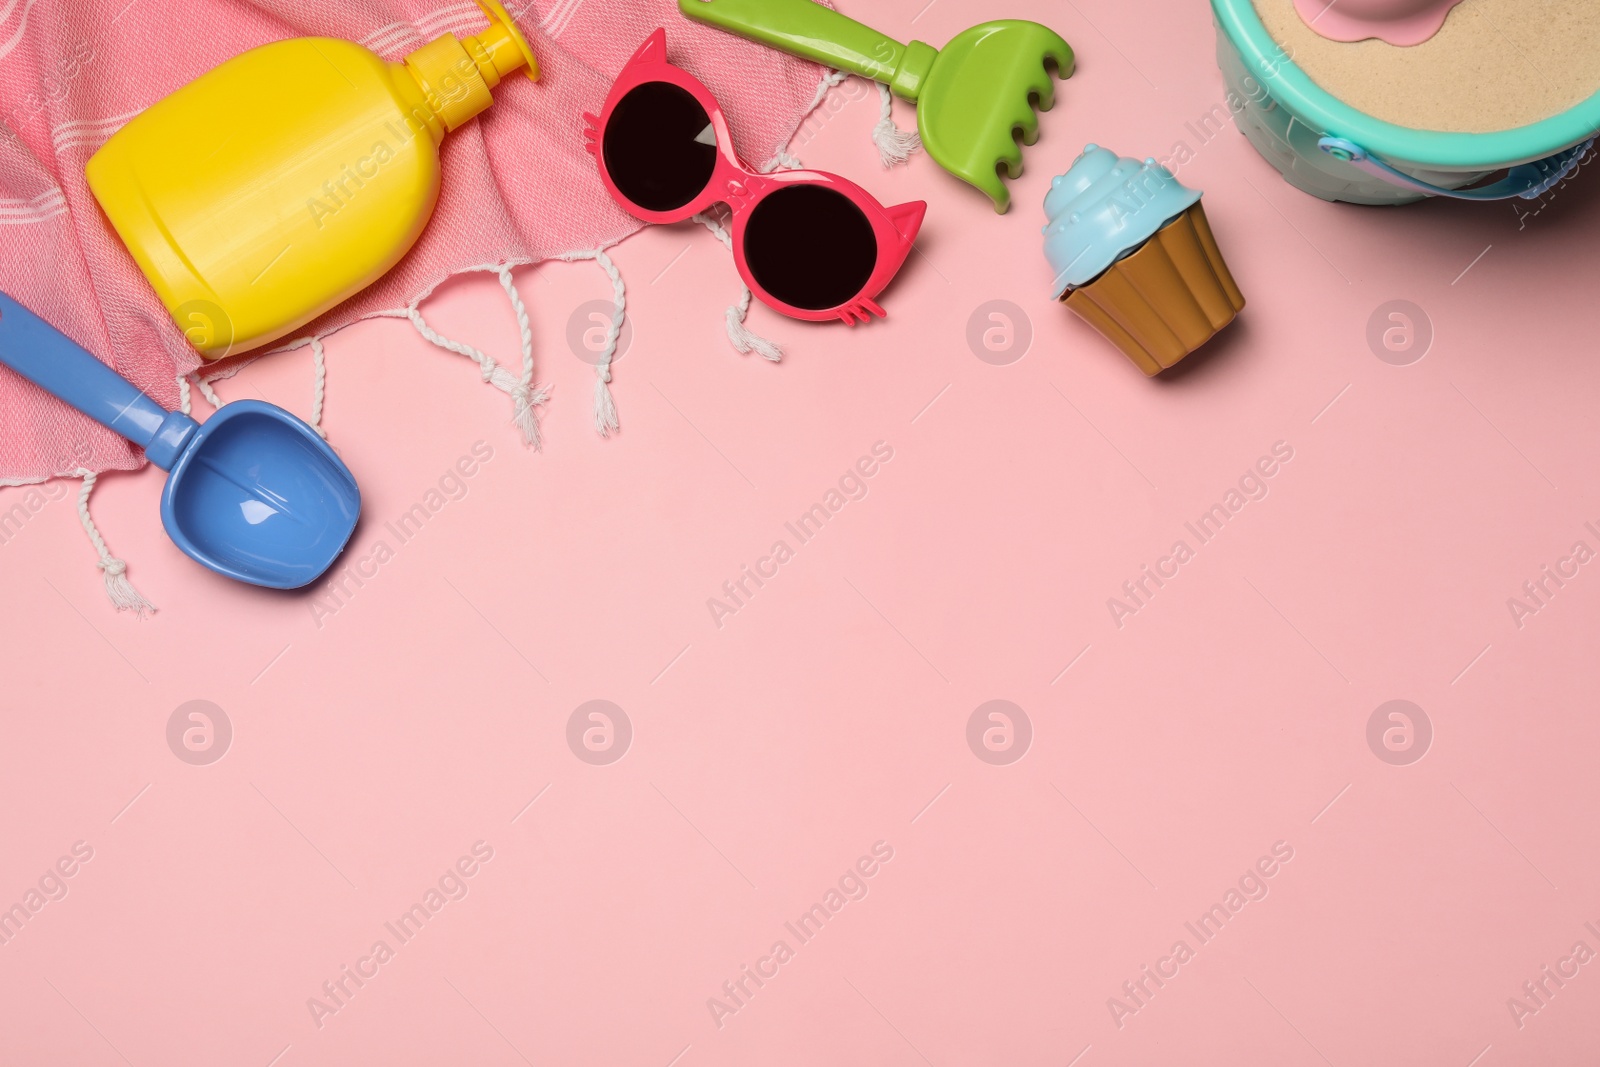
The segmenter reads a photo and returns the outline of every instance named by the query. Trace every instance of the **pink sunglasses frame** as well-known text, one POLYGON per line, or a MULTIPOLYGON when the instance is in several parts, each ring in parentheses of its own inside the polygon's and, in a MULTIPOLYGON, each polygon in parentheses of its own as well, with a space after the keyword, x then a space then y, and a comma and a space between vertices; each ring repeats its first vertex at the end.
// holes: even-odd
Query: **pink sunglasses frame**
POLYGON ((926 202, 918 201, 887 207, 859 186, 839 176, 819 171, 799 170, 763 174, 749 169, 736 155, 725 114, 708 88, 691 74, 667 61, 666 30, 657 28, 633 56, 609 92, 601 116, 584 113, 586 148, 596 158, 603 182, 613 198, 633 216, 651 223, 681 222, 719 202, 727 203, 732 211, 731 238, 737 268, 746 285, 763 302, 786 315, 809 322, 839 320, 851 325, 887 315, 876 299, 901 269, 917 236, 926 211, 926 202), (773 192, 797 185, 822 185, 843 194, 862 211, 871 226, 878 245, 878 261, 860 293, 834 308, 802 309, 782 301, 762 287, 749 267, 744 250, 744 233, 751 211, 773 192), (618 103, 637 86, 654 82, 667 82, 688 91, 708 114, 716 137, 718 160, 704 191, 681 208, 663 212, 648 210, 632 202, 618 189, 607 168, 602 149, 603 133, 618 103))

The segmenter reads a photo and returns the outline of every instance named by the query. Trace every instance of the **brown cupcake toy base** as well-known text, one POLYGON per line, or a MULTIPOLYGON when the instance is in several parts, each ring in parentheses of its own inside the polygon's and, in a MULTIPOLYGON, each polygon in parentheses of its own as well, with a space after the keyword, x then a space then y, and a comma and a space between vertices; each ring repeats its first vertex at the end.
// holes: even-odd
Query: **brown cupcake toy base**
POLYGON ((1094 280, 1065 294, 1063 302, 1124 352, 1145 375, 1154 376, 1183 360, 1232 322, 1247 303, 1224 261, 1199 202, 1165 226, 1139 250, 1115 263, 1094 280))

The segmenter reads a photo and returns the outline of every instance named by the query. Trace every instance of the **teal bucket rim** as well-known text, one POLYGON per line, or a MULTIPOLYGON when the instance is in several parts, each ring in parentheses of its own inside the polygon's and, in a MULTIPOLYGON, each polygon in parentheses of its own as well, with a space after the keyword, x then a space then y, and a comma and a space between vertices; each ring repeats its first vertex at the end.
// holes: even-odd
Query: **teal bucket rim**
POLYGON ((1248 74, 1259 79, 1280 102, 1322 127, 1323 132, 1352 140, 1380 157, 1421 167, 1473 171, 1492 170, 1541 159, 1580 143, 1600 131, 1600 91, 1566 110, 1530 125, 1487 133, 1442 132, 1401 126, 1357 110, 1316 84, 1293 60, 1282 55, 1281 47, 1264 26, 1251 0, 1211 0, 1217 22, 1244 57, 1248 74))

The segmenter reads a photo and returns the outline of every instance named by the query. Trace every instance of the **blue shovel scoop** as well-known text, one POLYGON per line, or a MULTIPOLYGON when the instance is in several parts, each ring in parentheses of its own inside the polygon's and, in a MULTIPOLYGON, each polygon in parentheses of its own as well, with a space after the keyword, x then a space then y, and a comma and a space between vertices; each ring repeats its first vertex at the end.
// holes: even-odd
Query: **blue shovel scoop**
POLYGON ((187 555, 219 574, 254 585, 283 589, 300 588, 318 579, 334 563, 352 535, 360 512, 360 493, 349 468, 308 425, 280 407, 248 399, 223 406, 203 426, 182 413, 169 412, 81 347, 4 294, 0 292, 0 363, 145 449, 148 460, 169 472, 160 507, 168 535, 187 555))

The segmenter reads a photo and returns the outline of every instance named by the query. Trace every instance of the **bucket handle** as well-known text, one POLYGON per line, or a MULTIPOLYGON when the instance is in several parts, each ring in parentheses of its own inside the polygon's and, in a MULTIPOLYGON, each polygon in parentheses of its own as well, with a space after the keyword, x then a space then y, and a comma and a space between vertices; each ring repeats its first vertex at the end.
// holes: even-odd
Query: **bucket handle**
POLYGON ((1358 144, 1343 138, 1322 137, 1317 146, 1327 154, 1384 181, 1426 195, 1478 201, 1501 200, 1517 197, 1530 200, 1538 198, 1570 175, 1595 143, 1594 138, 1544 159, 1511 168, 1503 180, 1484 187, 1462 190, 1446 188, 1423 181, 1400 171, 1372 155, 1358 144))

